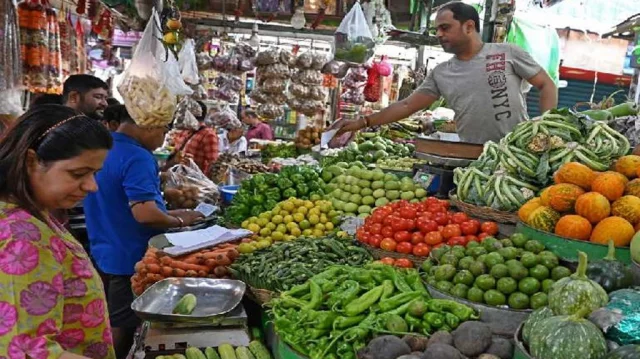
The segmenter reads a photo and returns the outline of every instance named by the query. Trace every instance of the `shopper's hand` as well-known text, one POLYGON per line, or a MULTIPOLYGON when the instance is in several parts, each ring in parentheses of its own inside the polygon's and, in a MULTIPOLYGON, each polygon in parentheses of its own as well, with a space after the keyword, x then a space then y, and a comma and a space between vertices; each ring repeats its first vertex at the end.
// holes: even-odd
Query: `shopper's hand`
POLYGON ((184 211, 179 211, 174 215, 177 217, 181 218, 183 221, 185 226, 188 226, 194 223, 199 220, 204 218, 204 216, 201 212, 197 211, 189 210, 182 210, 184 211))

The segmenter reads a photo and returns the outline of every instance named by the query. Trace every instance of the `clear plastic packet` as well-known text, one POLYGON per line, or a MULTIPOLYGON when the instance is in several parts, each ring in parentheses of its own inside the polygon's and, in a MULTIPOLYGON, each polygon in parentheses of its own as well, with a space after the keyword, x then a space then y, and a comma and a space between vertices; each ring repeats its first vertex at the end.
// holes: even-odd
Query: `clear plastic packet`
POLYGON ((288 79, 291 75, 290 71, 289 66, 280 63, 274 64, 258 68, 258 76, 265 79, 269 78, 273 78, 288 79))
POLYGON ((186 164, 179 164, 172 167, 167 172, 164 190, 165 199, 170 209, 192 209, 202 202, 212 204, 218 204, 220 197, 218 186, 208 178, 204 174, 198 167, 192 159, 188 159, 186 164))
POLYGON ((13 117, 18 117, 23 114, 22 99, 22 93, 23 91, 19 88, 12 88, 0 92, 0 115, 7 115, 13 117))
POLYGON ((334 35, 334 58, 337 60, 363 64, 373 56, 375 44, 360 3, 356 2, 351 9, 348 14, 344 17, 334 35))
POLYGON ((195 52, 195 43, 193 39, 186 39, 178 55, 178 61, 182 78, 186 83, 194 85, 199 83, 199 78, 197 62, 195 52))
POLYGON ((271 65, 280 62, 280 50, 276 48, 272 48, 258 53, 256 59, 256 65, 261 66, 271 65))
POLYGON ((311 68, 314 70, 319 71, 321 71, 322 70, 324 66, 327 62, 327 56, 323 54, 316 53, 312 55, 313 59, 311 68))
POLYGON ((305 98, 309 97, 310 91, 310 87, 299 83, 292 83, 289 88, 289 92, 294 96, 297 98, 305 98))
POLYGON ((263 91, 259 88, 252 90, 249 96, 254 102, 261 103, 265 103, 269 101, 269 95, 263 91))
POLYGON ((338 61, 333 60, 328 62, 322 67, 321 71, 323 74, 327 74, 335 76, 337 76, 340 71, 341 65, 338 61))
POLYGON ((229 86, 228 85, 224 85, 215 90, 214 90, 213 94, 216 99, 227 102, 237 102, 239 96, 240 95, 229 86))
POLYGON ((177 96, 190 95, 194 92, 182 79, 178 62, 176 58, 164 48, 158 39, 161 37, 159 25, 159 17, 154 8, 151 20, 147 25, 134 54, 131 63, 125 72, 122 82, 118 85, 118 90, 130 115, 139 126, 148 127, 159 127, 164 126, 172 121, 177 106, 177 96))
POLYGON ((311 52, 305 52, 296 57, 295 66, 300 69, 309 69, 312 67, 313 63, 313 56, 311 52))
POLYGON ((258 106, 256 111, 258 115, 264 118, 269 119, 275 119, 284 115, 284 110, 282 106, 270 103, 262 104, 258 106))
POLYGON ((238 118, 235 112, 228 107, 230 106, 225 106, 218 110, 211 111, 205 120, 205 124, 218 128, 238 128, 242 126, 242 124, 238 118))
POLYGON ((188 96, 184 96, 177 105, 177 109, 174 116, 174 127, 177 129, 182 129, 197 130, 199 127, 199 123, 196 116, 201 115, 202 110, 194 100, 188 96))
POLYGON ((261 83, 260 88, 264 93, 271 94, 275 94, 284 92, 286 85, 286 81, 280 78, 267 78, 261 83))
POLYGON ((229 59, 229 57, 224 55, 218 55, 213 58, 213 67, 216 71, 223 72, 226 70, 226 65, 229 59))
POLYGON ((321 85, 323 81, 323 76, 319 71, 313 70, 298 70, 297 74, 293 77, 296 83, 301 83, 307 85, 315 85, 313 86, 321 85))
POLYGON ((218 76, 215 81, 215 85, 218 87, 227 87, 237 92, 241 91, 243 87, 243 82, 241 78, 237 76, 229 74, 225 74, 223 73, 218 76))

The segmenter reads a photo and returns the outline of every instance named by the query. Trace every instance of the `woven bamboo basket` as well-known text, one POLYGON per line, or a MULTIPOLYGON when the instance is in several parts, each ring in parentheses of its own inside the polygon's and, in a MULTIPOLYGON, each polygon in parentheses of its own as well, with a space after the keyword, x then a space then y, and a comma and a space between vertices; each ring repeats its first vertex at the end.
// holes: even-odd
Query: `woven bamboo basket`
POLYGON ((478 206, 464 202, 459 200, 455 194, 455 191, 451 191, 449 194, 450 203, 461 211, 474 218, 483 219, 506 224, 515 224, 519 221, 517 213, 511 212, 500 211, 484 206, 478 206))

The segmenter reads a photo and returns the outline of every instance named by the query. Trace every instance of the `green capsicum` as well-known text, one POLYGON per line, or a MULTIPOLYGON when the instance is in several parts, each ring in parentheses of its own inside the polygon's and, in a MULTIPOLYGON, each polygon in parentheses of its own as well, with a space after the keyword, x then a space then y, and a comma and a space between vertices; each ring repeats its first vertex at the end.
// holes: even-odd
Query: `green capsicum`
POLYGON ((293 174, 289 177, 290 179, 294 184, 294 185, 301 184, 305 184, 306 181, 305 181, 304 177, 300 174, 296 174, 298 173, 294 174, 293 174))
POLYGON ((357 296, 360 290, 360 286, 356 281, 352 280, 348 280, 340 287, 344 287, 340 293, 336 293, 339 299, 334 305, 339 309, 343 308, 357 298, 357 296))
POLYGON ((445 323, 445 324, 453 329, 455 329, 459 326, 460 322, 460 319, 455 315, 451 313, 444 313, 445 323))
POLYGON ((277 185, 281 190, 285 190, 292 187, 294 185, 292 181, 287 178, 283 177, 282 177, 277 180, 277 185))
POLYGON ((422 323, 421 319, 416 318, 407 313, 404 317, 405 321, 408 325, 409 327, 409 331, 413 332, 414 330, 419 332, 422 328, 422 323))
POLYGON ((251 203, 255 205, 262 205, 266 200, 266 196, 260 193, 255 193, 251 198, 251 203))
POLYGON ((438 299, 432 299, 427 302, 428 311, 432 312, 441 313, 448 312, 453 314, 461 320, 461 321, 474 320, 479 318, 474 309, 470 307, 452 300, 438 299))
POLYGON ((263 211, 264 213, 264 208, 260 205, 256 205, 252 207, 251 206, 250 215, 254 217, 258 217, 263 211))
POLYGON ((317 309, 322 303, 323 298, 323 294, 321 286, 316 282, 314 280, 310 280, 310 287, 311 299, 304 308, 309 309, 317 309))
POLYGON ((308 186, 304 183, 297 183, 295 187, 297 192, 299 196, 305 196, 307 195, 309 191, 308 186))
POLYGON ((381 312, 387 312, 391 310, 395 309, 421 296, 420 292, 409 292, 407 293, 402 293, 398 294, 379 303, 379 308, 381 312))
POLYGON ((288 199, 297 197, 297 193, 295 189, 293 188, 289 188, 283 191, 283 198, 288 199))
POLYGON ((385 288, 381 285, 374 288, 363 294, 363 295, 347 304, 344 311, 347 316, 356 316, 365 311, 379 300, 385 288))
POLYGON ((265 185, 266 183, 266 179, 264 174, 259 173, 251 177, 251 181, 253 186, 257 187, 258 186, 265 185))
POLYGON ((306 336, 312 339, 318 339, 325 336, 329 333, 329 330, 312 328, 306 330, 306 336))
POLYGON ((409 308, 411 304, 417 301, 422 300, 422 298, 416 298, 396 308, 385 313, 386 314, 396 314, 401 316, 408 312, 409 308))
POLYGON ((349 317, 341 316, 336 318, 333 323, 333 329, 336 330, 340 329, 344 329, 355 326, 356 325, 362 322, 366 317, 365 315, 357 315, 359 316, 349 317))
POLYGON ((425 287, 419 274, 416 270, 411 270, 407 276, 406 275, 406 280, 413 290, 416 291, 420 292, 425 298, 431 298, 426 288, 425 287))
POLYGON ((394 283, 390 280, 384 280, 382 283, 384 290, 380 300, 382 302, 391 296, 395 290, 394 283))
POLYGON ((280 191, 278 188, 269 188, 265 193, 266 199, 271 200, 273 200, 277 202, 280 201, 281 198, 280 191))
POLYGON ((295 297, 299 297, 310 292, 310 281, 306 282, 295 286, 286 292, 289 296, 295 297))
POLYGON ((421 326, 422 324, 421 333, 426 336, 430 336, 433 331, 433 330, 431 326, 427 321, 423 320, 422 319, 421 326))
POLYGON ((445 319, 443 315, 438 313, 431 312, 427 312, 423 317, 424 321, 426 321, 433 328, 438 329, 445 325, 445 319))

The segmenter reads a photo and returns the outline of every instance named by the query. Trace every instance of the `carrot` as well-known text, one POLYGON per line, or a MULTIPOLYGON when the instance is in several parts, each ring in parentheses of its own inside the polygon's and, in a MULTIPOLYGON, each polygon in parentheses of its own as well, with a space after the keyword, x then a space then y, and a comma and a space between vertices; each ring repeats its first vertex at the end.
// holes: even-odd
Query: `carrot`
POLYGON ((146 264, 157 264, 158 262, 157 258, 148 256, 144 256, 142 262, 146 264))
POLYGON ((206 277, 208 275, 208 271, 198 271, 197 276, 200 277, 206 277))
POLYGON ((166 256, 161 258, 160 259, 160 263, 163 265, 168 266, 172 264, 173 262, 172 258, 168 256, 166 256))
POLYGON ((173 268, 172 268, 168 266, 162 266, 161 270, 161 274, 166 277, 171 277, 173 274, 173 268))
POLYGON ((173 272, 173 276, 178 277, 184 277, 185 275, 185 271, 181 269, 177 268, 175 268, 173 272))
POLYGON ((136 272, 139 272, 144 268, 145 264, 141 261, 140 261, 136 263, 134 268, 136 272))
POLYGON ((232 262, 230 258, 225 254, 218 254, 216 258, 215 258, 218 264, 218 265, 227 266, 232 264, 232 262))
POLYGON ((218 255, 223 254, 227 255, 227 250, 222 250, 219 249, 205 253, 202 254, 202 256, 205 260, 210 259, 215 259, 218 255))
POLYGON ((210 269, 214 269, 218 264, 216 260, 214 259, 207 259, 205 263, 206 266, 210 269))
POLYGON ((159 280, 165 279, 159 274, 154 273, 151 273, 147 274, 148 281, 149 280, 155 283, 156 282, 161 281, 159 280))
POLYGON ((227 275, 228 273, 228 271, 226 267, 222 266, 218 266, 216 267, 215 267, 214 271, 213 271, 216 277, 220 278, 227 275))
POLYGON ((239 257, 239 253, 236 248, 232 248, 227 251, 227 256, 228 256, 230 260, 234 261, 235 259, 239 257))
POLYGON ((161 273, 161 266, 157 264, 148 264, 147 266, 147 270, 151 273, 157 274, 161 273))
POLYGON ((198 276, 198 272, 193 270, 188 270, 185 272, 185 276, 188 277, 196 277, 198 276))

